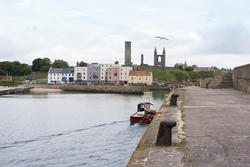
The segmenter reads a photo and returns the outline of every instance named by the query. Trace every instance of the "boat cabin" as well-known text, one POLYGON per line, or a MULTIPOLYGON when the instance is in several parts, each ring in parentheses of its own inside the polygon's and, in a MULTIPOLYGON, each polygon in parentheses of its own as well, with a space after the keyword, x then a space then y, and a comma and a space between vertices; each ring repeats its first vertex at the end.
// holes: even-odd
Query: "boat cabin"
POLYGON ((153 104, 149 102, 145 102, 143 103, 139 103, 137 109, 137 111, 141 111, 150 110, 150 106, 154 105, 153 104))

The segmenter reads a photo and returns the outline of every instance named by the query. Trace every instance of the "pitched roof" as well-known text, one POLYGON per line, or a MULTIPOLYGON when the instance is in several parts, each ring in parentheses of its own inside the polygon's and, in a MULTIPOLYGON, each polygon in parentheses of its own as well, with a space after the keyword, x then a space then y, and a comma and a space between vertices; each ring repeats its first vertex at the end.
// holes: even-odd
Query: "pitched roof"
POLYGON ((145 71, 130 71, 129 76, 133 76, 131 75, 136 76, 151 76, 151 72, 145 71))
POLYGON ((47 73, 74 73, 74 68, 50 68, 49 72, 47 73))

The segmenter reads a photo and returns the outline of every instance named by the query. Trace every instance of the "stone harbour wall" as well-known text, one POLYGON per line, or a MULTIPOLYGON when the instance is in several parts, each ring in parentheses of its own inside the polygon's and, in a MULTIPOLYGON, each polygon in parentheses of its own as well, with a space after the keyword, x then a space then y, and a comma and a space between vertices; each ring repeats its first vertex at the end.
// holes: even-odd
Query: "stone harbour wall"
POLYGON ((55 89, 61 89, 65 91, 74 91, 83 92, 102 93, 115 93, 134 94, 142 94, 146 91, 155 90, 169 90, 169 87, 165 86, 148 86, 150 87, 144 86, 120 86, 102 85, 41 85, 37 84, 39 85, 34 85, 35 88, 55 89))
POLYGON ((250 93, 250 64, 246 64, 248 65, 245 65, 234 68, 233 73, 233 84, 234 88, 245 92, 250 93))

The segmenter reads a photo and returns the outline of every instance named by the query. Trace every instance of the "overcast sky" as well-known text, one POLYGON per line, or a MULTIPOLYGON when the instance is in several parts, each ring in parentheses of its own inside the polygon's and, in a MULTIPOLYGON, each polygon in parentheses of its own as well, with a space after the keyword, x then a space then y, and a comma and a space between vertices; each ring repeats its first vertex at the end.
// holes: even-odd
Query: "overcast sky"
POLYGON ((12 61, 16 60, 31 64, 33 59, 40 57, 48 57, 53 61, 56 59, 62 59, 68 61, 70 65, 75 65, 76 61, 82 60, 87 62, 112 63, 117 60, 122 64, 124 63, 124 41, 128 40, 132 42, 132 61, 135 65, 140 63, 140 54, 144 53, 144 62, 153 65, 153 57, 154 47, 157 47, 158 52, 162 52, 162 48, 166 46, 166 66, 172 66, 176 63, 182 63, 186 60, 188 65, 227 67, 228 68, 250 63, 250 0, 211 0, 207 1, 203 0, 155 0, 0 0, 0 61, 12 61), (167 37, 170 40, 166 41, 153 38, 158 35, 167 37))

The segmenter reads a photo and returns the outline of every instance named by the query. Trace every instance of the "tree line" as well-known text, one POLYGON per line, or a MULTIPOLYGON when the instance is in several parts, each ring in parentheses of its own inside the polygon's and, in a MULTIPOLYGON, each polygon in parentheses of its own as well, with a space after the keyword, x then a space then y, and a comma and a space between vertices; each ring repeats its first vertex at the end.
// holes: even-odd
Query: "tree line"
POLYGON ((218 71, 200 71, 196 72, 190 71, 185 71, 178 69, 174 70, 169 71, 171 72, 167 72, 163 70, 157 70, 153 71, 153 77, 154 81, 165 82, 179 82, 188 81, 195 82, 199 79, 203 79, 211 77, 215 77, 217 75, 222 74, 218 71))
MULTIPOLYGON (((32 73, 33 72, 49 72, 47 71, 51 68, 49 67, 58 68, 68 68, 69 66, 68 62, 67 62, 63 60, 56 60, 52 63, 50 59, 48 58, 37 58, 32 61, 32 65, 30 67, 29 65, 24 63, 20 63, 19 61, 15 61, 11 62, 7 61, 0 62, 0 75, 10 75, 17 76, 28 75, 32 73)), ((87 63, 83 61, 81 61, 76 63, 77 66, 87 66, 87 63)))

